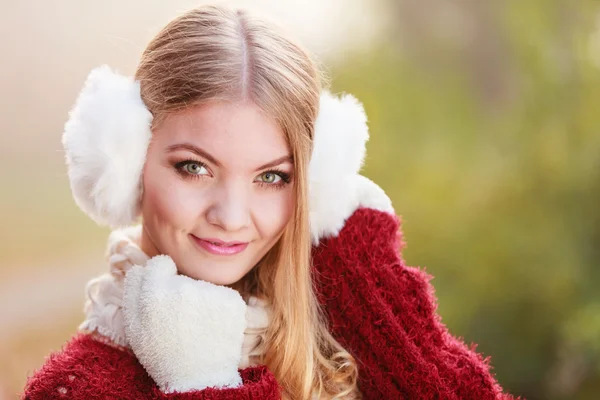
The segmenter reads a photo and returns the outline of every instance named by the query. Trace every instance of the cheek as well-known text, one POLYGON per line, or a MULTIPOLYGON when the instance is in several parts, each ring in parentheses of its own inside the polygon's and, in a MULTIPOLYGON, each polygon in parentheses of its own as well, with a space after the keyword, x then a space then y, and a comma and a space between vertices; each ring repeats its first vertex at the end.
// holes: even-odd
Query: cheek
POLYGON ((288 189, 263 195, 255 204, 254 209, 254 217, 255 223, 263 238, 267 239, 271 239, 278 236, 282 231, 291 218, 294 208, 294 203, 293 190, 290 188, 288 189))
POLYGON ((191 193, 191 189, 193 185, 189 185, 180 178, 168 167, 151 163, 147 163, 143 175, 143 181, 144 189, 142 199, 142 214, 144 221, 154 221, 155 224, 166 225, 176 228, 184 228, 194 221, 193 216, 197 215, 199 211, 198 197, 197 193, 191 193))

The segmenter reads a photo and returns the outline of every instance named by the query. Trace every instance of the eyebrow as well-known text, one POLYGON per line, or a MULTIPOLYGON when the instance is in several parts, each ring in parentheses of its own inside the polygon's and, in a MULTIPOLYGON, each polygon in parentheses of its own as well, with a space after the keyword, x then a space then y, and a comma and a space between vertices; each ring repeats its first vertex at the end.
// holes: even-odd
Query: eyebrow
MULTIPOLYGON (((212 163, 219 167, 223 166, 219 161, 206 151, 197 146, 190 143, 179 143, 167 147, 167 152, 173 152, 179 150, 186 150, 205 158, 212 163)), ((265 169, 279 165, 285 162, 293 163, 293 157, 290 155, 285 155, 263 165, 254 170, 257 171, 265 169)))

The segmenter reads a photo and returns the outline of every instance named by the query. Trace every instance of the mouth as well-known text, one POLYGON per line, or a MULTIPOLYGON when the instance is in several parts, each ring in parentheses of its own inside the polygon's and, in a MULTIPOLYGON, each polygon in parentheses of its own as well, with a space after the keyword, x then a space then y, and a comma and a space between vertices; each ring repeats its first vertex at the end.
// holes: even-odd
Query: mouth
POLYGON ((227 242, 214 238, 199 238, 195 236, 190 234, 194 242, 202 249, 210 253, 215 255, 228 256, 235 255, 240 253, 246 249, 249 243, 247 242, 227 242))

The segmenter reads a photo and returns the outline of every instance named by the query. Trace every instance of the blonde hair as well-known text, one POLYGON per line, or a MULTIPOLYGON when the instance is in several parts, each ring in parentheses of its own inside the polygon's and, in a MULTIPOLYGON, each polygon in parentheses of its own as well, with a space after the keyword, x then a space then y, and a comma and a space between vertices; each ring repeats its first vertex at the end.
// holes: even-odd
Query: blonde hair
POLYGON ((201 6, 171 21, 149 44, 144 52, 135 77, 140 81, 142 99, 153 114, 155 126, 169 113, 194 105, 217 100, 236 101, 251 101, 279 123, 291 148, 295 171, 294 187, 296 202, 294 213, 281 238, 254 269, 243 280, 243 290, 265 298, 271 305, 271 322, 267 330, 263 361, 273 373, 283 389, 283 397, 289 399, 333 398, 358 398, 356 361, 331 335, 313 289, 310 256, 311 246, 308 221, 307 169, 311 153, 314 123, 318 113, 321 84, 321 77, 315 62, 303 48, 288 38, 275 26, 250 16, 247 12, 216 6, 201 6))

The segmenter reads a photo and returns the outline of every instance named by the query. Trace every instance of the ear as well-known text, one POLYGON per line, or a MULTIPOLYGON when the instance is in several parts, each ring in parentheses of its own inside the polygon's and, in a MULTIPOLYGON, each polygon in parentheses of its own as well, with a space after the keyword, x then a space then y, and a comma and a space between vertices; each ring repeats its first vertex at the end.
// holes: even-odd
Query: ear
POLYGON ((108 66, 101 66, 90 72, 66 123, 62 141, 66 154, 66 159, 72 192, 77 205, 99 224, 115 227, 124 226, 134 223, 139 213, 141 194, 141 176, 151 135, 152 116, 140 97, 139 83, 112 71, 108 66))
POLYGON ((378 186, 358 174, 362 166, 366 152, 366 143, 369 137, 366 114, 362 105, 354 96, 345 94, 338 98, 324 90, 320 99, 320 110, 315 126, 313 149, 309 169, 309 208, 311 236, 314 244, 318 243, 321 238, 337 235, 353 212, 361 206, 380 209, 393 212, 389 199, 378 186))

